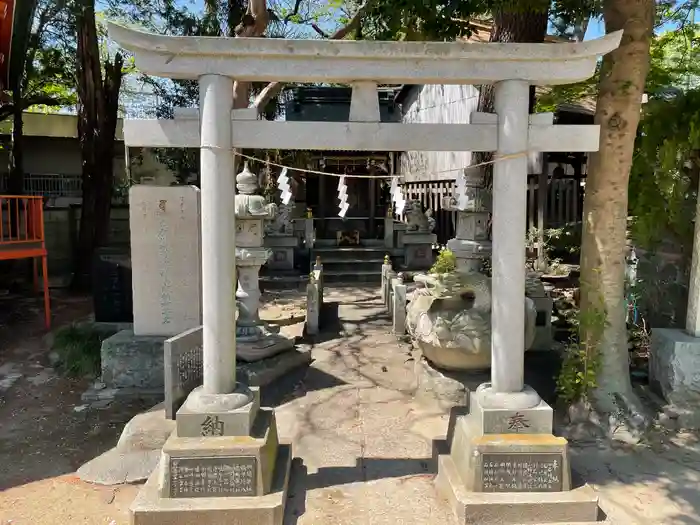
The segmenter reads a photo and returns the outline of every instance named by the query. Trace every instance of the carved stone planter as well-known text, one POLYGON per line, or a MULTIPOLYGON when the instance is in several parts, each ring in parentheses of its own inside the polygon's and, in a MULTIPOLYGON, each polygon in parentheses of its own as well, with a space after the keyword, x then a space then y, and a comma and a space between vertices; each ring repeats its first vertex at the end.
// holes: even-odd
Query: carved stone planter
MULTIPOLYGON (((460 282, 443 292, 427 289, 416 295, 408 307, 407 318, 407 327, 415 342, 426 358, 435 366, 448 370, 477 370, 491 368, 491 294, 490 279, 480 274, 468 274, 459 277, 460 282)), ((525 296, 524 301, 526 328, 525 333, 525 348, 529 349, 534 340, 535 334, 536 311, 534 302, 525 296)))

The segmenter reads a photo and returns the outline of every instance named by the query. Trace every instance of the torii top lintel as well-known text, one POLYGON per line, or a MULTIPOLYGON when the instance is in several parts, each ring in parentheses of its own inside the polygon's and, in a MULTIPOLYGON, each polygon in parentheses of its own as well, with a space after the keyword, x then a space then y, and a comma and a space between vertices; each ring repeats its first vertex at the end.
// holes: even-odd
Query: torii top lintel
POLYGON ((552 44, 435 42, 399 42, 277 39, 261 38, 184 37, 153 34, 109 23, 109 35, 118 44, 135 55, 136 65, 143 73, 169 78, 194 79, 207 74, 225 75, 241 81, 320 82, 347 83, 361 81, 403 84, 481 84, 513 79, 525 80, 534 85, 570 84, 590 78, 594 74, 597 58, 617 48, 623 35, 621 30, 589 42, 552 44))

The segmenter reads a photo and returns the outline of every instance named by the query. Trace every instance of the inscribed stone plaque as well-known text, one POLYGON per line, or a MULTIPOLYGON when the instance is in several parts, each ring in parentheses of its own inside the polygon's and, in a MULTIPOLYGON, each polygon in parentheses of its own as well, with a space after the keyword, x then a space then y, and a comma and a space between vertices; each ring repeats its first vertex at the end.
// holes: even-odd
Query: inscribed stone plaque
POLYGON ((222 456, 212 457, 170 458, 170 498, 229 497, 256 496, 257 478, 257 458, 253 456, 222 456))
POLYGON ((534 454, 518 453, 487 453, 482 455, 482 492, 558 492, 563 490, 563 454, 551 453, 538 453, 534 454))
POLYGON ((164 344, 164 374, 166 418, 174 420, 178 410, 192 390, 201 385, 203 381, 203 327, 198 327, 166 340, 164 344))
POLYGON ((201 325, 200 191, 192 186, 167 187, 136 185, 130 189, 130 219, 134 329, 135 335, 149 335, 172 336, 201 325))

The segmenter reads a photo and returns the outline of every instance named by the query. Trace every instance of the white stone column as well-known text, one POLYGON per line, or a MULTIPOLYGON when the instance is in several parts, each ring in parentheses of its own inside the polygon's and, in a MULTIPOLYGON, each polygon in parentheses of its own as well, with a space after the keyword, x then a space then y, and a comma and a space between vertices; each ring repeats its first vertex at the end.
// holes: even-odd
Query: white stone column
POLYGON ((694 337, 700 337, 700 198, 697 199, 696 205, 695 224, 692 257, 691 269, 689 285, 689 293, 685 327, 688 334, 694 337))
POLYGON ((205 75, 199 78, 200 102, 201 156, 200 160, 201 174, 202 277, 203 321, 203 394, 231 394, 235 387, 235 286, 234 274, 235 262, 235 219, 233 199, 235 194, 235 175, 232 151, 231 113, 232 107, 233 79, 218 75, 205 75))
POLYGON ((491 390, 495 395, 522 392, 524 385, 524 344, 525 324, 523 302, 525 291, 525 241, 527 186, 527 155, 499 161, 498 157, 527 151, 529 108, 529 86, 527 82, 518 80, 508 80, 496 84, 494 108, 498 116, 498 149, 493 167, 492 266, 492 344, 491 390))

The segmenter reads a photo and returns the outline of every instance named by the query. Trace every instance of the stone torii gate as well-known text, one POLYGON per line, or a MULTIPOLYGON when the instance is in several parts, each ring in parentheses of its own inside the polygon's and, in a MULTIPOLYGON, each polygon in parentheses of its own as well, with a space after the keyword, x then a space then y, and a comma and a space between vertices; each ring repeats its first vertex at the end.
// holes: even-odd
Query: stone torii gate
MULTIPOLYGON (((225 436, 248 436, 259 410, 256 392, 236 384, 235 367, 234 208, 235 148, 391 151, 495 151, 493 194, 492 380, 472 396, 472 414, 464 429, 471 437, 520 432, 524 427, 551 436, 551 410, 523 381, 524 328, 526 189, 527 152, 597 151, 599 126, 558 125, 528 115, 529 85, 571 84, 593 76, 598 58, 619 46, 621 31, 590 42, 572 44, 478 44, 266 39, 161 36, 110 24, 109 36, 135 56, 136 65, 143 73, 169 78, 199 80, 200 110, 180 112, 174 120, 128 120, 123 124, 126 145, 149 147, 201 147, 202 273, 204 381, 178 413, 178 428, 165 450, 157 505, 190 513, 205 512, 214 504, 196 505, 197 500, 220 498, 220 505, 234 512, 251 512, 229 496, 243 495, 272 498, 272 470, 260 467, 262 455, 251 451, 243 455, 259 458, 247 490, 218 487, 180 507, 173 507, 186 493, 171 488, 182 481, 182 464, 206 453, 234 462, 222 444, 186 441, 201 427, 225 436), (381 123, 376 85, 380 84, 495 84, 495 115, 483 116, 474 124, 419 124, 381 123), (233 81, 328 82, 353 85, 350 122, 292 122, 259 120, 254 109, 232 110, 233 81), (522 421, 545 417, 539 425, 522 421)), ((454 495, 460 485, 476 491, 494 491, 480 461, 469 460, 477 452, 458 428, 443 478, 454 495), (456 466, 457 478, 449 474, 456 466)), ((499 491, 538 491, 525 481, 510 483, 499 491)), ((562 470, 559 485, 545 490, 569 490, 568 475, 562 470)), ((470 504, 457 497, 457 512, 470 504)), ((268 428, 274 429, 274 416, 268 422, 268 428)), ((278 468, 289 469, 277 459, 278 468)), ((566 462, 565 451, 558 455, 566 462)))

